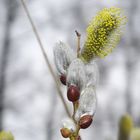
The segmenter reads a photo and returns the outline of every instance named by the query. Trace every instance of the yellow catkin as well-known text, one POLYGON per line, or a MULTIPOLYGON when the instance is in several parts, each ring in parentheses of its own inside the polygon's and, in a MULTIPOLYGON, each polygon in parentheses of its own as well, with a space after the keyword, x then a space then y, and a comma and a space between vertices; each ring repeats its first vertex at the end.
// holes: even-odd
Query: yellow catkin
POLYGON ((0 134, 0 140, 14 140, 14 137, 11 132, 9 132, 1 131, 0 134))
POLYGON ((87 38, 85 42, 84 46, 81 52, 81 59, 84 59, 84 61, 88 62, 95 58, 100 57, 98 58, 103 58, 113 51, 112 50, 118 43, 120 39, 122 28, 122 24, 123 26, 126 22, 126 18, 122 13, 121 9, 112 7, 114 8, 106 8, 99 12, 92 20, 90 24, 87 28, 87 38))
POLYGON ((123 136, 127 135, 130 135, 131 129, 132 131, 133 123, 131 117, 128 115, 126 115, 122 116, 122 118, 120 120, 119 128, 120 126, 119 130, 121 134, 122 132, 122 136, 125 135, 123 136))
POLYGON ((130 138, 133 140, 140 140, 140 128, 133 128, 131 132, 130 138))

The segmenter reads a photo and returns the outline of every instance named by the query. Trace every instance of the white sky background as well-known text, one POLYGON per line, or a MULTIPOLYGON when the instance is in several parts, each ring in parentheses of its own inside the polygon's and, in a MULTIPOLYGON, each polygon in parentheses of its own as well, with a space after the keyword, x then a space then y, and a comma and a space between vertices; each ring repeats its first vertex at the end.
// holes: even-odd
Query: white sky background
MULTIPOLYGON (((55 89, 55 86, 49 71, 45 64, 44 58, 43 58, 39 47, 30 25, 23 9, 21 6, 17 13, 17 17, 12 27, 11 44, 11 55, 10 53, 7 74, 7 86, 5 96, 5 105, 6 107, 4 121, 4 126, 6 130, 11 130, 17 140, 49 140, 46 135, 49 130, 45 128, 52 128, 53 136, 52 140, 62 140, 59 130, 61 125, 61 122, 66 116, 64 109, 55 89), (48 125, 50 117, 53 121, 52 127, 48 125), (53 115, 49 113, 53 112, 53 115), (49 110, 52 108, 53 111, 49 110)), ((129 5, 127 5, 127 0, 123 1, 123 2, 115 0, 73 0, 69 1, 65 0, 32 0, 28 5, 30 12, 39 32, 47 54, 50 61, 55 70, 53 59, 53 47, 55 43, 61 40, 70 44, 73 49, 75 49, 76 42, 75 29, 82 33, 82 39, 81 44, 84 42, 86 26, 90 20, 96 13, 96 12, 104 7, 117 6, 123 8, 125 13, 128 14, 127 12, 129 5), (75 13, 70 9, 76 7, 74 6, 79 4, 81 6, 84 22, 80 23, 75 13)), ((98 103, 97 113, 95 117, 95 123, 89 128, 81 132, 83 140, 93 140, 91 139, 100 140, 116 140, 117 134, 117 127, 120 116, 125 113, 125 105, 124 100, 126 84, 126 71, 125 63, 126 59, 124 50, 120 47, 126 47, 121 44, 118 46, 112 54, 99 62, 107 67, 107 75, 100 77, 101 82, 103 80, 103 84, 99 84, 97 91, 98 103), (112 117, 113 121, 109 121, 110 116, 112 117)), ((133 114, 136 120, 140 115, 138 108, 140 104, 140 97, 139 93, 140 89, 139 85, 140 81, 140 65, 138 62, 134 68, 133 83, 132 87, 133 95, 133 114)), ((0 38, 2 41, 2 36, 4 20, 2 17, 0 23, 0 38)), ((123 39, 126 43, 128 35, 125 34, 123 39)), ((140 18, 136 18, 135 26, 137 26, 140 18)), ((62 87, 65 96, 66 91, 64 87, 62 87)), ((0 10, 5 14, 5 8, 0 10)), ((139 28, 136 32, 139 36, 139 28)), ((69 106, 72 105, 68 102, 69 106)))

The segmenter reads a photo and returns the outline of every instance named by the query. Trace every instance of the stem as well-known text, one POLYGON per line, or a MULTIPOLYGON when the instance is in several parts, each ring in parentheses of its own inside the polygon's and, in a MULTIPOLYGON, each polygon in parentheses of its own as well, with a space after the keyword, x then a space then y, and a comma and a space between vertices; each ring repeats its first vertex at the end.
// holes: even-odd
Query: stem
POLYGON ((76 110, 77 110, 79 105, 79 101, 77 101, 73 103, 73 113, 72 117, 75 123, 76 125, 77 123, 74 117, 75 117, 76 110))
POLYGON ((71 136, 70 139, 71 140, 75 140, 75 137, 71 136))
POLYGON ((25 0, 21 0, 22 5, 28 18, 31 25, 34 33, 39 44, 39 46, 44 57, 46 63, 48 67, 55 82, 58 93, 61 99, 65 109, 68 116, 71 117, 70 113, 68 109, 68 107, 65 101, 61 91, 60 88, 59 84, 60 85, 58 81, 59 81, 57 77, 56 77, 54 72, 49 61, 47 54, 46 55, 45 50, 44 48, 40 37, 35 25, 34 24, 34 23, 30 15, 29 11, 25 2, 25 0))
POLYGON ((80 127, 77 123, 77 128, 75 133, 76 135, 77 136, 78 136, 80 129, 80 127))
MULTIPOLYGON (((70 138, 70 140, 77 140, 77 138, 79 135, 80 127, 76 120, 75 119, 75 114, 77 110, 79 105, 79 101, 75 101, 77 102, 73 102, 73 113, 72 118, 75 124, 76 128, 76 130, 70 138)), ((77 59, 80 55, 80 41, 81 35, 76 29, 75 32, 77 36, 77 59)))
POLYGON ((70 138, 70 140, 77 140, 78 136, 81 136, 79 135, 80 127, 77 123, 76 125, 76 131, 74 133, 70 138))
POLYGON ((73 103, 73 113, 72 117, 74 121, 76 128, 76 130, 73 134, 71 138, 70 136, 70 140, 77 140, 78 135, 79 137, 80 126, 79 125, 75 119, 75 115, 76 111, 77 110, 79 105, 79 101, 77 101, 73 103))
POLYGON ((80 45, 80 41, 81 35, 76 29, 75 32, 77 36, 77 57, 79 57, 80 53, 80 48, 81 50, 80 45))

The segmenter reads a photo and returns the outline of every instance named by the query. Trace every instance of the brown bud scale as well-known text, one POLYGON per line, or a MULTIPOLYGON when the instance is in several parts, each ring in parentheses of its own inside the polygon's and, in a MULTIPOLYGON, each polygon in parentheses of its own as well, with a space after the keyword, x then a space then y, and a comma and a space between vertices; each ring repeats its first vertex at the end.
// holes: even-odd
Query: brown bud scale
POLYGON ((84 115, 86 116, 81 117, 79 123, 81 129, 85 129, 89 127, 91 124, 93 120, 92 121, 92 116, 90 115, 84 115))
POLYGON ((60 78, 61 83, 64 85, 66 85, 66 76, 65 75, 61 75, 60 78))
POLYGON ((77 136, 76 140, 81 140, 81 137, 79 136, 77 136))
POLYGON ((62 128, 60 131, 62 136, 65 138, 67 138, 71 135, 71 131, 66 128, 62 128))
POLYGON ((80 91, 79 91, 78 87, 77 87, 73 85, 69 86, 67 93, 68 100, 72 102, 74 102, 78 100, 79 100, 80 95, 80 91))

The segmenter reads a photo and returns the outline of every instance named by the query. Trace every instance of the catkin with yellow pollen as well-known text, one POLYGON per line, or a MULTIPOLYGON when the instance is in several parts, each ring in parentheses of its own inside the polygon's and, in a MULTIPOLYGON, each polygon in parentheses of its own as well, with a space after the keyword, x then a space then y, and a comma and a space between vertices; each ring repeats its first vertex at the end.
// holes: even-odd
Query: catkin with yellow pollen
POLYGON ((103 58, 107 55, 112 52, 113 48, 117 45, 120 39, 121 35, 122 28, 123 26, 126 22, 126 18, 122 13, 121 9, 117 8, 105 8, 96 15, 93 19, 90 24, 87 28, 87 38, 85 42, 84 46, 81 52, 81 56, 80 56, 84 61, 88 62, 95 58, 103 58))

